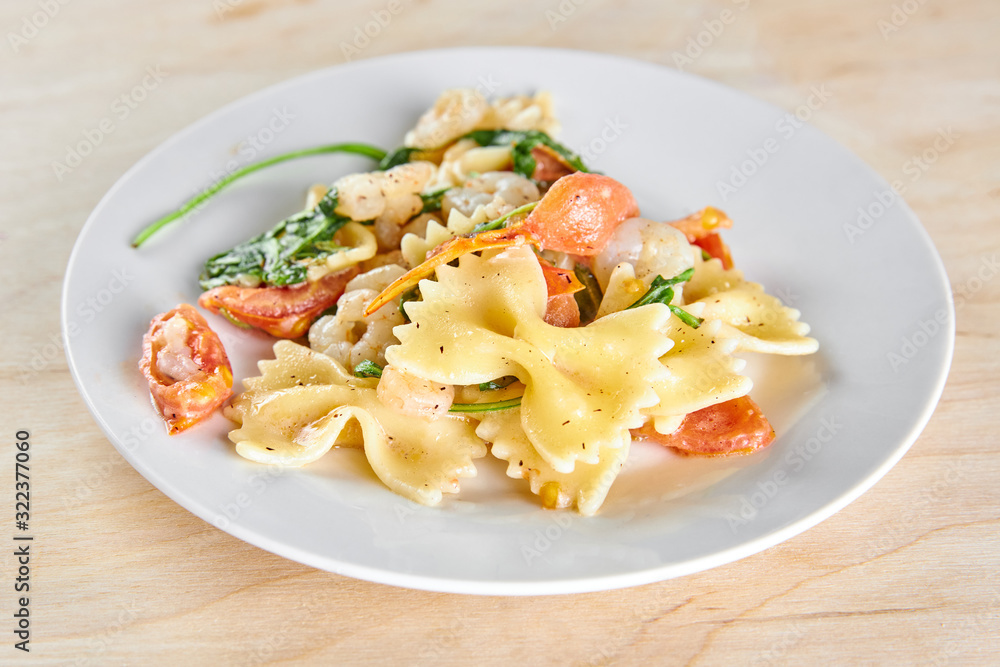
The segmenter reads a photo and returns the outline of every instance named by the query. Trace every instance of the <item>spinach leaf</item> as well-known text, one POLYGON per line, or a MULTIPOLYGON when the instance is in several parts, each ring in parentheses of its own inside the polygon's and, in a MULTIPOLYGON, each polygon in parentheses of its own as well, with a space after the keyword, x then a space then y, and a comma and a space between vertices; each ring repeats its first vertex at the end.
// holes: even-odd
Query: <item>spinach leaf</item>
POLYGON ((514 383, 518 379, 513 376, 507 376, 479 384, 479 391, 490 391, 504 388, 514 383))
POLYGON ((626 309, 630 309, 654 303, 661 303, 668 306, 672 313, 692 328, 698 328, 703 321, 680 308, 670 303, 674 296, 673 285, 688 281, 693 275, 695 269, 691 268, 670 279, 665 279, 659 275, 655 277, 646 293, 638 300, 626 309))
POLYGON ((381 378, 383 370, 378 364, 369 360, 363 360, 355 366, 353 372, 354 376, 361 378, 381 378))
POLYGON ((396 166, 410 162, 414 154, 421 151, 423 149, 408 147, 400 147, 385 155, 380 161, 377 168, 382 171, 387 170, 396 166))
POLYGON ((447 186, 435 191, 420 194, 423 205, 421 213, 427 213, 441 210, 442 206, 442 200, 444 195, 448 190, 452 189, 451 186, 447 186))
POLYGON ((536 161, 531 152, 534 147, 541 144, 550 148, 563 158, 569 165, 578 171, 588 172, 588 169, 577 154, 553 139, 547 133, 537 130, 520 131, 506 130, 476 130, 462 138, 471 138, 481 146, 512 146, 513 171, 528 178, 532 178, 536 167, 536 161))
POLYGON ((351 219, 336 214, 337 192, 331 189, 314 209, 298 213, 280 222, 270 230, 209 259, 200 277, 200 286, 205 291, 221 285, 245 283, 248 277, 257 279, 268 286, 290 285, 304 282, 307 278, 308 265, 343 249, 333 241, 334 234, 351 219))
POLYGON ((574 293, 580 315, 581 324, 588 323, 595 319, 603 296, 600 286, 595 276, 587 266, 577 263, 574 267, 574 273, 580 282, 584 285, 584 289, 574 293))

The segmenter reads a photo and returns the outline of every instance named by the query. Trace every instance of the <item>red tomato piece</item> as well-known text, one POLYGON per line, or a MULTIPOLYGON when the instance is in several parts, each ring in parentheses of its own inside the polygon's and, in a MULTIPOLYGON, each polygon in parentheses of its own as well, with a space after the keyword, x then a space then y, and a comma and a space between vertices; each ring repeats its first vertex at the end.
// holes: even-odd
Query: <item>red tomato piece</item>
POLYGON ((358 273, 358 268, 352 268, 329 274, 319 280, 291 286, 273 287, 243 287, 228 285, 214 288, 202 294, 198 302, 203 308, 222 315, 236 323, 260 329, 278 338, 297 338, 305 335, 313 322, 322 312, 335 304, 343 292, 346 283, 358 273))
POLYGON ((233 378, 230 363, 218 335, 210 329, 204 317, 188 304, 181 304, 174 309, 154 317, 143 339, 143 355, 138 366, 149 382, 150 394, 158 411, 167 424, 169 434, 176 434, 205 419, 232 395, 233 378))
POLYGON ((564 328, 574 328, 580 326, 580 313, 578 305, 575 298, 570 294, 550 295, 547 300, 546 309, 544 317, 544 321, 553 326, 564 328))
POLYGON ((596 255, 603 249, 619 224, 630 217, 635 217, 640 212, 630 189, 609 177, 593 173, 575 172, 559 179, 553 184, 530 214, 521 228, 535 235, 541 241, 541 247, 583 256, 596 255))
POLYGON ((711 257, 720 259, 724 269, 733 269, 733 262, 729 246, 723 241, 719 233, 712 233, 697 239, 692 243, 707 252, 711 257))
POLYGON ((634 437, 676 449, 689 454, 708 456, 723 456, 749 454, 771 445, 775 438, 775 432, 758 406, 747 395, 711 406, 687 415, 677 430, 669 435, 660 434, 649 424, 632 431, 634 437))
POLYGON ((562 177, 577 171, 571 166, 557 153, 551 148, 543 144, 539 144, 531 149, 531 155, 537 163, 531 177, 538 181, 555 181, 562 177))
POLYGON ((571 270, 557 268, 548 261, 539 257, 539 263, 542 269, 546 284, 547 292, 550 297, 561 295, 571 295, 583 289, 584 285, 579 280, 576 276, 575 272, 571 270))
POLYGON ((685 234, 689 243, 694 243, 699 239, 714 233, 721 229, 732 227, 732 220, 722 211, 713 207, 709 206, 685 218, 667 223, 685 234))

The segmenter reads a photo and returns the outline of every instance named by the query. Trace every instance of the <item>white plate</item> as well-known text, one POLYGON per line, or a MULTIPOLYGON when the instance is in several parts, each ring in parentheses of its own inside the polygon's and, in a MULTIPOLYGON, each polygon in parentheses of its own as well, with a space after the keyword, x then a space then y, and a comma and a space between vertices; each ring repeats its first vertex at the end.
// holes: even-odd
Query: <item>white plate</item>
MULTIPOLYGON (((888 185, 848 151, 810 126, 795 127, 785 112, 713 83, 646 63, 582 52, 493 48, 432 51, 361 61, 300 77, 240 100, 177 134, 139 162, 106 195, 84 226, 68 266, 62 306, 69 366, 91 411, 119 452, 149 481, 189 511, 249 543, 312 566, 372 581, 431 590, 487 594, 553 594, 626 587, 696 572, 753 554, 806 530, 851 502, 889 470, 918 436, 940 396, 952 355, 955 321, 946 274, 929 238, 905 202, 887 197, 888 185), (271 168, 239 183, 138 251, 128 245, 135 232, 237 165, 293 149, 338 141, 365 141, 391 149, 441 90, 464 85, 499 95, 550 89, 564 125, 561 140, 588 155, 590 165, 631 186, 646 216, 670 220, 710 204, 724 208, 737 223, 727 236, 739 267, 802 311, 822 349, 813 357, 751 362, 757 398, 780 434, 771 449, 753 457, 716 461, 677 458, 654 448, 638 446, 600 513, 594 518, 541 510, 520 481, 507 480, 498 461, 483 460, 478 477, 438 508, 416 507, 381 486, 355 452, 333 452, 306 470, 278 472, 238 458, 226 437, 228 423, 221 417, 170 439, 151 410, 145 382, 136 368, 141 338, 152 315, 197 298, 199 267, 208 256, 261 231, 300 207, 306 186, 370 167, 365 159, 334 156, 308 159, 271 168), (741 185, 723 200, 718 182, 741 185), (873 215, 850 234, 862 208, 873 215), (733 171, 754 172, 743 185, 733 171)), ((210 316, 230 354, 237 379, 256 374, 255 362, 271 353, 267 337, 242 332, 210 316)))

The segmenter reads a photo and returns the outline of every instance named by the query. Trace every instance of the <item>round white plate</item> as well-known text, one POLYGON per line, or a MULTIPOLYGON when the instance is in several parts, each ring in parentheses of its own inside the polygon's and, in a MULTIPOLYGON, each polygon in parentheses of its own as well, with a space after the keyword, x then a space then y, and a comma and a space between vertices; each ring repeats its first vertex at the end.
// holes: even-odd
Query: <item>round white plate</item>
MULTIPOLYGON (((645 63, 591 53, 520 48, 487 48, 410 53, 352 63, 294 79, 233 103, 172 137, 129 170, 102 200, 82 230, 68 266, 63 299, 64 332, 71 371, 93 415, 122 455, 155 486, 194 514, 249 543, 317 568, 378 582, 431 590, 486 594, 553 594, 631 586, 695 572, 753 554, 806 530, 851 502, 889 470, 920 434, 942 391, 953 349, 954 321, 949 285, 940 260, 918 220, 882 179, 836 142, 780 110, 711 82, 645 63), (137 231, 237 166, 290 150, 339 141, 364 141, 391 149, 444 88, 477 87, 489 96, 551 90, 564 127, 559 139, 584 154, 587 163, 633 188, 645 216, 671 220, 711 204, 722 207, 736 223, 726 235, 740 269, 801 311, 822 347, 813 357, 750 361, 757 399, 780 435, 763 454, 728 460, 681 459, 654 447, 637 446, 598 517, 541 510, 522 482, 504 477, 504 464, 484 458, 479 476, 437 508, 419 507, 394 495, 377 481, 356 451, 335 451, 307 469, 280 472, 238 458, 226 436, 230 424, 221 417, 170 438, 150 406, 146 385, 136 366, 150 317, 198 296, 197 276, 205 258, 273 225, 301 207, 306 187, 373 166, 363 158, 336 156, 311 158, 270 168, 238 183, 137 251, 128 244, 137 231)), ((270 340, 208 316, 229 351, 237 379, 256 374, 256 360, 270 356, 270 340)))

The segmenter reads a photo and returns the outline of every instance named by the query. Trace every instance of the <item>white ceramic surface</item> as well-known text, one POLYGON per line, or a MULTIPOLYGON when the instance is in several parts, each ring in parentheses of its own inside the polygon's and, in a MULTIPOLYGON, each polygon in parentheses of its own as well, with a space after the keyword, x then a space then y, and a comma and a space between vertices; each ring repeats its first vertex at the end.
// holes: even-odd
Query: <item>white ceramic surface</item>
MULTIPOLYGON (((942 391, 953 349, 954 317, 948 281, 936 251, 913 213, 878 176, 840 145, 787 113, 711 82, 645 63, 591 53, 520 48, 486 48, 413 53, 356 62, 294 79, 235 102, 174 136, 129 170, 99 204, 81 232, 68 267, 63 298, 63 328, 71 371, 94 417, 123 456, 156 487, 194 514, 252 544, 317 568, 388 584, 451 592, 522 595, 581 592, 640 584, 705 570, 763 550, 813 526, 855 499, 889 470, 920 434, 942 391), (737 223, 726 235, 740 269, 802 311, 822 349, 809 358, 750 360, 754 393, 780 435, 769 451, 750 457, 722 461, 678 458, 656 448, 637 446, 598 517, 542 511, 520 481, 505 479, 501 463, 484 459, 478 477, 438 508, 417 507, 381 487, 357 452, 333 452, 307 470, 277 471, 238 458, 226 437, 228 422, 221 417, 170 439, 151 409, 144 380, 137 369, 141 338, 152 315, 197 298, 199 267, 208 256, 263 230, 300 207, 306 186, 371 167, 367 159, 339 156, 310 158, 272 168, 245 179, 137 251, 128 244, 138 230, 237 166, 289 150, 338 141, 365 141, 391 149, 442 89, 462 85, 494 95, 551 90, 564 126, 560 140, 583 153, 589 164, 631 186, 646 216, 671 220, 710 204, 724 208, 737 223)), ((268 337, 241 331, 210 315, 229 352, 237 379, 256 374, 255 362, 271 354, 268 337)))

